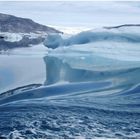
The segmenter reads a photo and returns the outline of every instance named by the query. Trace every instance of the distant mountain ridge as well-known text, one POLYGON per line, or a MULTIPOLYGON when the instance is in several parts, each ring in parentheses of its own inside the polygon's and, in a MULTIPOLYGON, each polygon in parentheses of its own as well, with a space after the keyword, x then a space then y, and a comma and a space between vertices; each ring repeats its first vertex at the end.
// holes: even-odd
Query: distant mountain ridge
POLYGON ((103 27, 106 29, 116 29, 114 28, 118 29, 116 28, 127 27, 140 27, 140 24, 123 24, 121 25, 108 27, 103 27))
POLYGON ((37 23, 30 19, 18 17, 12 15, 4 14, 0 13, 0 32, 20 33, 31 33, 29 32, 36 33, 40 32, 53 33, 63 33, 53 28, 37 23))
POLYGON ((15 48, 28 47, 42 43, 48 35, 49 34, 58 34, 62 33, 62 32, 55 29, 54 28, 39 24, 30 19, 18 17, 11 15, 4 14, 0 13, 0 51, 3 50, 7 50, 15 48))

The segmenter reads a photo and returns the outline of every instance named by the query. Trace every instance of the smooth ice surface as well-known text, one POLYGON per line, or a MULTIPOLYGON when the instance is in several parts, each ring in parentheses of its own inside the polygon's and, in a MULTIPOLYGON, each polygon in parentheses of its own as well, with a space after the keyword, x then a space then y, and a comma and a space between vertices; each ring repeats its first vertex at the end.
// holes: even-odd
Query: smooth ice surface
POLYGON ((1 54, 0 57, 0 93, 5 92, 9 90, 24 86, 32 84, 42 84, 44 83, 46 71, 45 70, 45 65, 43 59, 44 50, 40 49, 38 49, 42 47, 41 46, 40 44, 39 48, 36 45, 35 49, 31 48, 24 48, 13 50, 9 52, 5 52, 5 54, 1 54), (39 70, 36 68, 37 66, 39 69, 39 70))

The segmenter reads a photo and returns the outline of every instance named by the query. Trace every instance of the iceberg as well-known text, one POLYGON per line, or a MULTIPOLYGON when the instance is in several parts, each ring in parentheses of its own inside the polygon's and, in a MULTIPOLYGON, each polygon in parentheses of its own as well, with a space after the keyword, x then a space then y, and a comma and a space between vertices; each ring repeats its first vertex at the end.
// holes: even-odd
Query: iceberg
POLYGON ((122 61, 129 61, 134 62, 132 61, 139 62, 140 60, 140 33, 140 26, 132 26, 124 25, 124 26, 105 28, 96 29, 94 30, 84 31, 75 35, 70 36, 63 34, 64 35, 56 34, 51 34, 45 39, 44 44, 46 47, 54 49, 52 51, 53 54, 64 53, 65 55, 67 51, 69 55, 70 54, 75 51, 80 52, 84 52, 91 53, 96 59, 101 58, 102 60, 107 59, 111 59, 115 62, 117 61, 115 60, 122 61))
POLYGON ((45 40, 44 43, 44 45, 48 47, 49 48, 55 49, 56 48, 64 44, 61 43, 63 43, 63 39, 62 39, 61 35, 57 34, 49 34, 45 40))
POLYGON ((78 45, 90 43, 100 42, 104 41, 108 41, 108 44, 110 41, 117 42, 135 43, 140 43, 140 32, 137 31, 140 31, 140 26, 120 26, 121 27, 104 28, 92 30, 86 31, 84 31, 75 35, 73 35, 69 37, 64 34, 49 34, 45 40, 44 43, 45 46, 49 48, 53 48, 53 49, 58 47, 65 46, 78 45))

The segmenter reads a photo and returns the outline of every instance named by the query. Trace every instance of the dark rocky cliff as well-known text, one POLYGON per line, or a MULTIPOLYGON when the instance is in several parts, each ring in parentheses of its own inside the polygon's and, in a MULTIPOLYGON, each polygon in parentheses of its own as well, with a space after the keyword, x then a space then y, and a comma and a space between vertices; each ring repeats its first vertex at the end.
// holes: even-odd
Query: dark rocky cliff
POLYGON ((1 32, 20 33, 31 33, 29 32, 36 33, 40 32, 53 33, 61 33, 61 32, 53 28, 43 25, 37 23, 30 19, 17 17, 15 16, 5 14, 1 14, 0 12, 0 30, 1 32))
POLYGON ((31 46, 32 45, 36 45, 42 43, 48 34, 55 33, 62 33, 62 32, 50 27, 43 25, 37 23, 30 19, 18 17, 11 15, 4 14, 0 13, 0 50, 5 50, 14 48, 27 47, 31 46), (22 38, 21 40, 13 41, 11 38, 11 41, 7 40, 8 37, 12 38, 15 34, 18 35, 22 36, 22 38))

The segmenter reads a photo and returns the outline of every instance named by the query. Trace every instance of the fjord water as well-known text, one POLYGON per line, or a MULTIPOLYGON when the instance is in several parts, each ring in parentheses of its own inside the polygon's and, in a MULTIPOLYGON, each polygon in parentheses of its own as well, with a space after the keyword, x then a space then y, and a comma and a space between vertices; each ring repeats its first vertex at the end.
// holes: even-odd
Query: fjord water
POLYGON ((105 55, 94 53, 91 51, 81 51, 68 48, 59 48, 61 49, 51 50, 47 52, 29 52, 32 54, 27 54, 27 49, 14 53, 14 51, 7 55, 1 55, 0 58, 0 123, 0 138, 140 138, 140 62, 136 60, 137 55, 134 54, 135 59, 131 60, 120 59, 110 58, 106 52, 101 53, 105 55))

